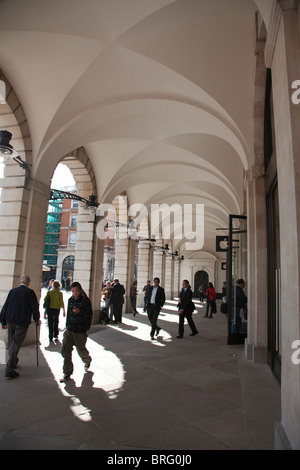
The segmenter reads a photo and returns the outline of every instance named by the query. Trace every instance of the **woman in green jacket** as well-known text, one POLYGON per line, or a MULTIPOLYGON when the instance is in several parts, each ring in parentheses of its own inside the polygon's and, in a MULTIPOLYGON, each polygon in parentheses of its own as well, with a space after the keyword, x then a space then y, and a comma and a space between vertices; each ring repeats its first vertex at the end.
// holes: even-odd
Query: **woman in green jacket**
POLYGON ((50 296, 50 302, 47 308, 48 327, 49 331, 49 342, 51 343, 53 340, 58 338, 58 329, 59 317, 60 309, 63 308, 63 315, 66 316, 62 292, 59 290, 60 286, 59 281, 55 280, 53 284, 53 288, 49 291, 45 297, 50 296))

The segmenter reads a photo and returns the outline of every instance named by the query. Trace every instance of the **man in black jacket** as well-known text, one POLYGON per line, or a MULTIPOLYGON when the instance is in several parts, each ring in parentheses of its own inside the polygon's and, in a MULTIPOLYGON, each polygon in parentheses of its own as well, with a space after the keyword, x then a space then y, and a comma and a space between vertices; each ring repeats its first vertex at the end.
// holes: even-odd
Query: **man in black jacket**
POLYGON ((159 286, 160 280, 158 277, 154 278, 154 283, 149 290, 147 301, 147 312, 150 323, 152 327, 150 335, 152 340, 154 339, 154 334, 158 335, 160 329, 157 325, 157 321, 160 311, 163 306, 165 302, 165 292, 163 288, 159 286))
POLYGON ((192 314, 195 309, 195 306, 192 300, 193 294, 188 280, 184 280, 182 284, 182 289, 180 294, 178 306, 179 312, 179 333, 177 338, 183 338, 184 330, 184 319, 186 318, 190 327, 193 332, 189 336, 194 336, 198 334, 196 327, 192 318, 192 314))
POLYGON ((79 356, 85 365, 85 370, 88 370, 92 360, 86 347, 86 342, 88 337, 87 332, 89 330, 93 313, 91 303, 89 299, 78 282, 73 282, 71 286, 72 295, 69 299, 68 304, 66 323, 66 329, 64 334, 61 352, 64 359, 63 370, 64 375, 60 381, 64 382, 69 379, 73 372, 72 354, 73 346, 75 346, 79 356))
POLYGON ((114 318, 114 323, 119 324, 117 323, 122 323, 122 312, 124 301, 124 299, 125 289, 123 285, 119 283, 119 279, 115 278, 113 282, 113 286, 111 290, 111 292, 109 300, 109 305, 112 305, 112 311, 114 318))
POLYGON ((27 331, 30 324, 32 315, 37 325, 39 324, 40 313, 39 310, 39 306, 35 292, 29 288, 30 278, 27 274, 20 277, 20 286, 10 290, 6 300, 1 311, 0 320, 3 329, 8 329, 9 358, 5 370, 5 377, 13 378, 19 376, 18 372, 15 371, 18 361, 18 352, 26 336, 27 331))

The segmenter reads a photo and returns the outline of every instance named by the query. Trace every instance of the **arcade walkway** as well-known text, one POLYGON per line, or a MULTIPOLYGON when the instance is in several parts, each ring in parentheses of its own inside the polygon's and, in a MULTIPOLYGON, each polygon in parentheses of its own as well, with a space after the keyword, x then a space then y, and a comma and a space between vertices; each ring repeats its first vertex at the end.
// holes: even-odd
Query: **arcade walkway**
MULTIPOLYGON (((218 312, 213 319, 203 318, 204 304, 197 303, 198 313, 193 316, 200 334, 190 338, 188 325, 183 339, 177 339, 177 326, 176 301, 169 301, 159 318, 159 323, 162 329, 157 340, 150 341, 148 320, 140 308, 140 315, 125 314, 123 326, 110 326, 96 325, 91 328, 88 343, 93 360, 89 371, 85 373, 76 353, 74 353, 76 374, 65 384, 58 383, 62 373, 61 366, 60 345, 48 346, 45 319, 41 328, 41 341, 38 367, 35 346, 23 347, 20 354, 19 379, 4 379, 4 365, 0 365, 0 449, 27 449, 138 450, 209 450, 274 449, 274 422, 280 421, 280 388, 266 365, 254 364, 244 359, 243 346, 226 346, 226 318, 218 312)), ((61 316, 61 329, 65 322, 61 316)))

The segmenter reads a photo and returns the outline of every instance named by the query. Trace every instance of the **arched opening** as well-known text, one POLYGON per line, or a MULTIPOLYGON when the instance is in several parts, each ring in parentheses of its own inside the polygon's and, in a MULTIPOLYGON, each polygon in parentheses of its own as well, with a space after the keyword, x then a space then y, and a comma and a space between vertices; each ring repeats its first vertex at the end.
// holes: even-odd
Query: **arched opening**
POLYGON ((204 295, 208 286, 209 278, 209 276, 207 272, 203 270, 200 270, 196 272, 194 276, 194 297, 199 297, 199 288, 202 284, 204 293, 204 295))
POLYGON ((76 256, 70 255, 63 260, 62 267, 62 280, 61 278, 62 283, 62 287, 68 290, 70 289, 70 285, 73 279, 74 271, 74 267, 75 257, 76 256))

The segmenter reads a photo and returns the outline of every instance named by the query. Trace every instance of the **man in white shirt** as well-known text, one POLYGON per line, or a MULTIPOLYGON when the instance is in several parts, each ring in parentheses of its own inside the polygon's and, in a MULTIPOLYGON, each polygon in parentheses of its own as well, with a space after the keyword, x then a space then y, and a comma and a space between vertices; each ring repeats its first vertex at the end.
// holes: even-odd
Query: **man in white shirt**
POLYGON ((147 306, 147 312, 150 323, 152 327, 150 335, 152 340, 154 339, 154 334, 158 335, 160 329, 157 325, 157 321, 160 311, 163 306, 165 302, 165 293, 163 288, 159 285, 160 281, 158 277, 154 278, 154 283, 149 290, 147 306))

